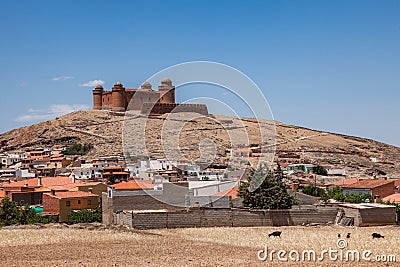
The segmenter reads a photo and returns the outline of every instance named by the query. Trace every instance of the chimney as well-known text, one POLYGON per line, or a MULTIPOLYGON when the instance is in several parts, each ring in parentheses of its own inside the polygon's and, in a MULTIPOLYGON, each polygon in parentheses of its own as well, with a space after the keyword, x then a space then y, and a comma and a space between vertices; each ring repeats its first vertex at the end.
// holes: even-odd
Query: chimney
POLYGON ((28 187, 28 183, 26 183, 25 182, 24 187, 28 187))
POLYGON ((89 187, 91 188, 88 188, 88 192, 91 193, 93 193, 93 188, 89 187))
POLYGON ((382 201, 380 195, 375 195, 374 198, 374 203, 381 203, 382 201))
POLYGON ((72 177, 72 183, 75 183, 76 181, 74 174, 72 177))
POLYGON ((38 176, 38 187, 41 187, 42 185, 42 176, 38 176))
POLYGON ((55 190, 53 188, 50 193, 51 195, 55 196, 55 190))
POLYGON ((292 191, 295 192, 297 191, 298 187, 299 184, 297 183, 293 183, 291 187, 292 191))

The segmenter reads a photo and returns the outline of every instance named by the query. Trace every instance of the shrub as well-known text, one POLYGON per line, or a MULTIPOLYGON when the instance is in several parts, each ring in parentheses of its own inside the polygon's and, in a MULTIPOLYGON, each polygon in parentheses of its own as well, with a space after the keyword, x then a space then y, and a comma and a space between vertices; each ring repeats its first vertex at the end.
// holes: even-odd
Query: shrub
POLYGON ((12 201, 6 196, 0 203, 0 226, 5 226, 17 224, 22 224, 45 223, 49 223, 54 221, 50 219, 42 217, 34 211, 35 210, 28 207, 30 206, 22 206, 17 203, 12 201))
POLYGON ((61 152, 64 155, 84 155, 90 151, 93 147, 93 145, 91 144, 75 144, 68 146, 66 149, 61 152))
POLYGON ((324 189, 316 187, 313 185, 309 185, 304 187, 303 186, 302 192, 305 194, 318 197, 323 197, 326 193, 326 191, 324 189))
POLYGON ((328 174, 327 170, 323 167, 319 165, 315 166, 313 168, 313 173, 317 174, 318 175, 326 175, 328 174))
POLYGON ((83 223, 102 222, 102 209, 101 204, 94 210, 92 210, 82 209, 78 211, 71 211, 67 222, 69 224, 83 223))

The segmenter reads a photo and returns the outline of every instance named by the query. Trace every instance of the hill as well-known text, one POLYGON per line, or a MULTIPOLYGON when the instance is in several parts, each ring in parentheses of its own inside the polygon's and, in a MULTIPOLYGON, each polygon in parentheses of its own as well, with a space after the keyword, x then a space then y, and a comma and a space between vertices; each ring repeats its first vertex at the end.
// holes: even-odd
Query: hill
MULTIPOLYGON (((168 140, 174 133, 163 130, 166 135, 161 136, 167 115, 145 118, 139 115, 130 117, 124 125, 124 115, 105 111, 86 110, 74 112, 49 121, 13 130, 0 135, 0 152, 19 150, 26 150, 47 145, 62 145, 76 143, 89 143, 93 145, 93 150, 81 157, 88 160, 102 156, 108 156, 123 155, 122 142, 122 136, 123 126, 129 124, 132 128, 147 121, 145 134, 147 149, 152 157, 165 157, 161 139, 168 140)), ((345 168, 348 174, 355 176, 371 176, 375 174, 397 179, 400 175, 400 148, 368 139, 331 133, 275 122, 275 129, 272 121, 262 121, 267 127, 270 134, 276 132, 276 138, 269 141, 268 149, 276 148, 275 155, 275 160, 293 162, 306 162, 324 164, 345 168), (375 162, 370 158, 377 158, 375 162)), ((257 150, 266 149, 266 145, 261 138, 258 130, 259 125, 255 119, 235 119, 231 117, 216 115, 211 115, 207 118, 197 119, 188 121, 184 119, 180 120, 179 116, 174 119, 181 127, 179 131, 179 146, 184 156, 190 159, 201 159, 202 155, 199 145, 204 140, 212 140, 217 151, 213 162, 217 165, 225 165, 228 159, 232 141, 227 128, 232 129, 240 128, 236 123, 241 123, 248 133, 248 143, 257 150)), ((236 140, 234 144, 239 144, 242 140, 236 140)), ((128 137, 135 141, 135 136, 128 137)), ((173 124, 171 128, 176 128, 173 124)))

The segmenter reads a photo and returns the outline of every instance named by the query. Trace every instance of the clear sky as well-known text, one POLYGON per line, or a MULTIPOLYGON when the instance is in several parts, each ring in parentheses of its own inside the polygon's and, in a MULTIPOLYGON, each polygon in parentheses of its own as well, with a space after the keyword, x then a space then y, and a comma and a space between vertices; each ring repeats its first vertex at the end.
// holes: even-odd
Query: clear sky
POLYGON ((104 88, 111 88, 116 81, 120 81, 128 87, 136 87, 148 77, 162 69, 175 64, 195 60, 206 60, 220 62, 239 69, 255 81, 262 90, 268 100, 276 120, 305 127, 365 137, 400 146, 400 12, 400 0, 318 1, 105 1, 52 1, 2 1, 0 12, 0 83, 2 95, 0 99, 1 124, 0 132, 51 118, 75 109, 90 108, 92 104, 92 87, 84 87, 94 80, 104 81, 104 88))

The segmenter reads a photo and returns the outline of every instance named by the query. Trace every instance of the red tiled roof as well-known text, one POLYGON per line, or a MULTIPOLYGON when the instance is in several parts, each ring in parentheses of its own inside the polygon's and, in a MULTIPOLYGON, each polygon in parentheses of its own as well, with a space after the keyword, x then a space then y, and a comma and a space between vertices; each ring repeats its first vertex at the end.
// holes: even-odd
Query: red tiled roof
POLYGON ((153 189, 154 187, 154 186, 151 181, 145 180, 130 180, 132 181, 118 183, 111 186, 112 187, 117 190, 132 190, 149 189, 153 189))
POLYGON ((382 201, 387 202, 389 202, 400 203, 400 193, 397 193, 393 194, 383 198, 382 201))
POLYGON ((213 195, 216 196, 231 196, 232 199, 240 198, 239 197, 237 194, 238 188, 239 188, 238 186, 234 186, 234 187, 217 193, 213 195))
POLYGON ((6 196, 6 192, 5 192, 2 190, 0 190, 0 198, 4 198, 6 196))
POLYGON ((355 183, 344 186, 342 187, 349 188, 362 188, 371 189, 384 185, 391 183, 394 183, 394 180, 374 180, 368 179, 370 180, 361 180, 355 183))
POLYGON ((349 178, 351 179, 347 179, 333 182, 326 184, 326 186, 347 186, 353 184, 354 184, 360 181, 362 179, 356 178, 349 178))
POLYGON ((92 193, 81 191, 68 191, 66 192, 56 192, 54 196, 55 197, 60 199, 71 198, 89 197, 98 197, 98 195, 92 193))
MULTIPOLYGON (((47 187, 65 185, 71 183, 72 183, 72 178, 68 177, 63 177, 59 176, 61 177, 43 177, 42 180, 42 186, 47 187)), ((26 183, 29 187, 38 187, 38 178, 31 178, 33 179, 29 179, 11 183, 3 183, 2 187, 24 187, 26 183)))
POLYGON ((108 169, 112 170, 115 169, 119 169, 117 170, 124 169, 120 166, 107 166, 109 167, 104 167, 103 170, 107 169, 108 171, 108 169))
POLYGON ((112 175, 110 174, 123 175, 128 175, 131 173, 127 172, 105 172, 102 174, 109 174, 112 175))

